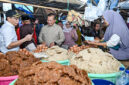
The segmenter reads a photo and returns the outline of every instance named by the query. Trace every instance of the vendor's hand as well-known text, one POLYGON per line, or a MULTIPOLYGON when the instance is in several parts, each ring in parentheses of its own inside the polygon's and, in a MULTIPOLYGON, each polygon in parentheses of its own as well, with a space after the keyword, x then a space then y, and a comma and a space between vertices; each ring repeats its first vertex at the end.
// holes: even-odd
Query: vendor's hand
POLYGON ((34 35, 31 34, 27 34, 29 35, 26 35, 24 39, 26 40, 24 41, 31 41, 32 40, 32 36, 34 35))
POLYGON ((87 41, 88 44, 94 45, 96 42, 94 41, 87 41))
POLYGON ((100 40, 96 40, 93 42, 98 43, 100 42, 100 40))
POLYGON ((95 42, 100 42, 100 39, 97 37, 95 37, 95 42))
POLYGON ((55 44, 53 41, 50 45, 50 47, 54 46, 55 44))
POLYGON ((88 44, 86 40, 83 42, 86 44, 88 44))

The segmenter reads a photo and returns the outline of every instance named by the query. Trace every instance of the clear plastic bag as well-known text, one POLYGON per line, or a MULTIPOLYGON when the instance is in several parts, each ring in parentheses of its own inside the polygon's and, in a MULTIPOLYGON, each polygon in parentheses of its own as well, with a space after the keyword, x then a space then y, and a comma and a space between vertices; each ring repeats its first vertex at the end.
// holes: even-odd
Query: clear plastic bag
POLYGON ((105 11, 107 4, 107 0, 100 0, 97 6, 93 6, 91 3, 88 3, 88 7, 85 8, 84 19, 88 21, 93 21, 103 14, 104 10, 105 11))

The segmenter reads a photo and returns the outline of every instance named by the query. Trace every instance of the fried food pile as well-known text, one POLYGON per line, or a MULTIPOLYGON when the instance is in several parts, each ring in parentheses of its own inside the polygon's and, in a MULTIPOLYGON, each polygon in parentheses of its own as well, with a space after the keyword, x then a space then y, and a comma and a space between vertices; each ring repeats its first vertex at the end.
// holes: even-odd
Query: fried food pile
POLYGON ((34 63, 31 67, 27 67, 21 70, 19 76, 18 80, 16 81, 15 85, 91 85, 91 83, 90 79, 89 79, 86 71, 79 69, 74 65, 66 66, 64 66, 55 62, 49 62, 45 63, 39 62, 34 63))
POLYGON ((3 76, 1 77, 5 76, 9 76, 18 75, 20 69, 24 69, 22 68, 32 65, 32 63, 37 62, 35 61, 39 61, 39 59, 37 59, 31 54, 27 54, 27 55, 24 53, 20 51, 16 52, 17 51, 11 51, 13 52, 8 52, 4 55, 5 54, 0 54, 0 76, 3 76))

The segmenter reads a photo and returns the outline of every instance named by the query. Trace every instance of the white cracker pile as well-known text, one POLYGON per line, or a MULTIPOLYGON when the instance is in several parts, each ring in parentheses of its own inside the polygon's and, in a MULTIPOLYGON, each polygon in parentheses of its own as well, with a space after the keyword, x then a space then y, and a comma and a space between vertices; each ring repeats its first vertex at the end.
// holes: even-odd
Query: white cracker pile
POLYGON ((104 52, 101 50, 97 48, 90 48, 83 50, 78 53, 80 54, 78 54, 74 57, 71 58, 71 64, 77 65, 80 69, 83 69, 90 73, 102 74, 109 73, 118 72, 119 70, 120 65, 121 67, 121 63, 112 56, 111 54, 104 52))
POLYGON ((44 59, 46 60, 51 61, 59 61, 66 60, 71 56, 69 52, 65 49, 61 48, 57 46, 53 46, 53 47, 47 49, 45 52, 48 57, 48 58, 44 59))

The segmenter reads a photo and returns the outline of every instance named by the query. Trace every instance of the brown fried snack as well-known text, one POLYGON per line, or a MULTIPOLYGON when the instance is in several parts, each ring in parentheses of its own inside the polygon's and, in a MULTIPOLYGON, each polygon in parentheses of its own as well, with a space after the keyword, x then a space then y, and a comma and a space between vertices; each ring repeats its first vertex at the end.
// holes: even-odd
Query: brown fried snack
POLYGON ((43 62, 37 62, 33 64, 31 65, 33 66, 27 67, 25 68, 20 71, 18 80, 16 81, 15 85, 91 85, 91 80, 89 79, 86 71, 79 69, 74 65, 66 66, 61 65, 55 62, 41 63, 43 62))
POLYGON ((31 66, 34 62, 39 61, 39 59, 37 59, 31 54, 27 54, 27 55, 23 52, 17 51, 19 52, 13 51, 9 51, 11 52, 7 52, 4 56, 4 54, 0 54, 0 76, 4 77, 9 76, 18 75, 20 70, 24 68, 25 67, 31 66))

